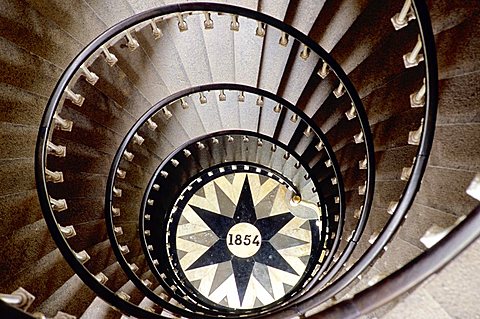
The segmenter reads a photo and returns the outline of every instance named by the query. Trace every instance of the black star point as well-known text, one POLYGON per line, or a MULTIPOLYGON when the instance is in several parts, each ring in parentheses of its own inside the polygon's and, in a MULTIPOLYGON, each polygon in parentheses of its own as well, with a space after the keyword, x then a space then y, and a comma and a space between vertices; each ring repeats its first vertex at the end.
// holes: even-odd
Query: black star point
POLYGON ((253 224, 256 220, 256 214, 250 187, 248 176, 245 179, 236 207, 236 209, 233 218, 237 224, 243 222, 253 224))

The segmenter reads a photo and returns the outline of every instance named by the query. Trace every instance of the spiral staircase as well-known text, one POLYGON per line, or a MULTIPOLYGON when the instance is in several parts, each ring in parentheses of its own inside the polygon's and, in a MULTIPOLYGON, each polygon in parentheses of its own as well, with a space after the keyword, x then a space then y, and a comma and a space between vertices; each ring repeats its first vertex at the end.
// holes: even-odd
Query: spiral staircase
POLYGON ((356 318, 479 318, 480 248, 477 238, 480 234, 480 148, 478 144, 480 133, 480 3, 476 1, 270 0, 205 2, 84 0, 80 1, 6 0, 0 4, 1 120, 2 228, 0 310, 1 318, 356 318))

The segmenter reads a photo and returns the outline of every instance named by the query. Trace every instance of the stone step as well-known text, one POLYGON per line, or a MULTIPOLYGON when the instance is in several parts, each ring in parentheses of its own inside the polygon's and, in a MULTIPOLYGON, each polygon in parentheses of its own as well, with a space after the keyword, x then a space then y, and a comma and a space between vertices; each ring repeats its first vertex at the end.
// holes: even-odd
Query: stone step
POLYGON ((15 1, 10 0, 8 1, 3 1, 1 9, 2 15, 0 36, 10 41, 20 47, 36 56, 46 60, 60 68, 65 68, 75 56, 82 48, 82 45, 74 37, 63 30, 56 24, 29 5, 21 4, 15 1), (40 38, 42 41, 31 41, 31 37, 40 38))
POLYGON ((479 8, 477 4, 473 2, 467 2, 456 0, 454 1, 428 1, 429 12, 433 30, 434 34, 438 34, 446 30, 453 28, 467 19, 472 17, 477 13, 479 8))
POLYGON ((428 166, 426 170, 420 190, 415 200, 416 203, 436 209, 456 216, 460 216, 471 210, 476 205, 476 201, 468 195, 465 191, 475 175, 473 172, 437 167, 428 166))
POLYGON ((0 148, 1 159, 7 160, 24 159, 31 157, 35 149, 36 137, 38 133, 37 127, 33 125, 23 125, 6 123, 2 122, 0 126, 1 131, 0 136, 1 141, 0 148))
POLYGON ((3 37, 0 37, 0 63, 2 71, 0 75, 1 82, 11 85, 46 98, 49 97, 62 71, 62 69, 42 58, 37 55, 32 54, 27 50, 19 46, 3 37), (18 63, 21 63, 21 69, 18 68, 18 63), (19 70, 21 70, 21 76, 19 76, 19 70), (37 81, 40 77, 43 81, 37 81))
POLYGON ((56 0, 46 3, 40 0, 28 0, 29 5, 44 17, 50 20, 65 32, 75 39, 76 41, 81 43, 82 47, 85 46, 107 28, 107 26, 100 18, 86 1, 79 2, 74 0, 65 1, 61 0, 56 0))
MULTIPOLYGON (((389 0, 383 2, 383 6, 379 7, 371 3, 358 15, 357 6, 353 4, 350 10, 352 17, 358 16, 345 33, 342 38, 331 44, 335 45, 331 51, 332 56, 338 61, 347 74, 351 72, 368 58, 387 39, 397 36, 389 18, 384 17, 388 17, 401 9, 403 2, 389 0)), ((336 8, 339 4, 333 0, 330 5, 330 11, 325 13, 336 17, 335 12, 331 12, 331 10, 336 8)), ((360 3, 365 5, 365 1, 360 3)))
POLYGON ((445 79, 439 81, 439 101, 437 119, 437 124, 443 124, 456 123, 460 125, 463 123, 477 123, 480 121, 480 117, 478 113, 473 111, 471 105, 478 105, 480 101, 480 83, 476 80, 479 74, 477 69, 477 71, 470 74, 465 74, 461 76, 445 79))
POLYGON ((0 191, 1 196, 5 196, 6 197, 31 191, 36 189, 34 174, 33 158, 22 158, 18 159, 0 160, 0 175, 4 181, 0 191))
POLYGON ((127 0, 131 8, 137 13, 165 5, 164 1, 160 0, 150 0, 138 2, 138 1, 127 0))
MULTIPOLYGON (((74 273, 63 258, 58 249, 56 249, 41 257, 38 255, 28 262, 28 267, 24 269, 15 271, 7 277, 2 277, 3 280, 1 284, 2 288, 6 291, 13 291, 19 287, 23 287, 37 298, 32 305, 32 309, 34 309, 50 296, 52 292, 62 286, 74 273)), ((46 234, 48 239, 50 235, 46 234)), ((12 271, 13 268, 8 271, 12 271)))
POLYGON ((11 234, 16 231, 43 218, 36 190, 32 189, 11 194, 1 196, 0 207, 0 211, 9 212, 8 214, 2 214, 0 218, 0 233, 5 234, 11 234), (27 210, 29 214, 23 215, 27 210), (20 219, 19 216, 23 216, 20 219))
POLYGON ((113 0, 109 0, 99 3, 95 1, 89 0, 85 0, 86 4, 90 6, 98 17, 102 20, 101 21, 109 27, 125 19, 134 14, 134 10, 132 8, 126 0, 117 1, 113 0))
POLYGON ((3 257, 0 262, 0 268, 2 272, 1 277, 6 281, 13 281, 17 272, 30 268, 32 263, 48 255, 57 248, 50 235, 44 220, 39 220, 16 231, 5 239, 5 235, 2 239, 4 243, 0 252, 3 257))
MULTIPOLYGON (((439 71, 439 79, 446 79, 478 71, 480 67, 478 59, 472 59, 469 57, 479 55, 480 39, 479 33, 480 17, 477 13, 472 16, 461 23, 436 35, 435 38, 437 44, 437 56, 439 71), (454 53, 450 48, 455 47, 454 53)), ((478 10, 473 12, 478 12, 478 10)))
POLYGON ((450 317, 457 318, 475 318, 478 314, 478 306, 475 301, 478 296, 478 289, 476 289, 479 283, 479 278, 475 275, 479 269, 479 263, 480 241, 477 240, 441 271, 431 279, 427 281, 423 287, 443 309, 450 317))
POLYGON ((432 149, 432 155, 430 158, 429 165, 433 167, 442 167, 457 170, 476 172, 480 171, 480 164, 477 157, 479 153, 478 145, 472 142, 480 135, 480 124, 475 123, 471 124, 461 124, 445 125, 437 124, 435 132, 435 138, 432 149))
POLYGON ((385 319, 405 318, 406 316, 414 318, 431 317, 442 319, 448 319, 452 318, 432 296, 423 288, 417 289, 394 307, 387 313, 380 318, 385 319))
POLYGON ((83 283, 83 282, 77 275, 73 275, 61 286, 56 291, 51 291, 51 295, 36 309, 48 316, 54 316, 59 309, 72 315, 79 316, 89 305, 95 297, 95 293, 83 283), (75 299, 71 297, 75 295, 75 299))
POLYGON ((0 83, 0 117, 2 122, 13 123, 26 126, 31 125, 35 125, 39 122, 43 115, 43 109, 48 99, 15 86, 10 85, 6 83, 0 83))
POLYGON ((309 34, 318 44, 328 52, 331 52, 335 46, 354 25, 356 29, 359 29, 359 25, 355 23, 359 16, 361 16, 366 9, 373 7, 368 0, 356 1, 355 5, 351 1, 345 0, 347 1, 327 1, 317 17, 317 21, 314 27, 309 34))

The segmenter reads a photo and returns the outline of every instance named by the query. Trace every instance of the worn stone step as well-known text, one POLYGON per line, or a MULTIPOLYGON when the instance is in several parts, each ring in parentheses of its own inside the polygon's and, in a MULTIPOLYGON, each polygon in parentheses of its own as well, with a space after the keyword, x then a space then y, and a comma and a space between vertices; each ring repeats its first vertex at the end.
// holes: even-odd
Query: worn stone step
POLYGON ((407 316, 412 318, 433 317, 441 319, 448 319, 452 318, 442 307, 429 293, 425 288, 418 288, 401 302, 400 302, 381 318, 386 319, 397 319, 404 318, 407 316))
POLYGON ((9 212, 0 215, 0 234, 10 234, 19 229, 42 219, 43 217, 38 198, 36 189, 28 190, 19 192, 1 196, 0 205, 0 210, 4 212, 9 212), (24 214, 27 210, 29 214, 24 214))
POLYGON ((51 295, 35 310, 39 311, 48 316, 55 316, 58 310, 60 310, 71 315, 78 316, 86 309, 96 296, 94 291, 87 287, 79 277, 76 274, 66 280, 64 284, 54 291, 51 291, 51 295), (75 295, 75 299, 71 297, 75 295))
POLYGON ((418 32, 415 24, 410 24, 399 33, 396 33, 386 39, 376 48, 371 53, 366 59, 353 70, 348 75, 350 79, 356 88, 360 97, 362 98, 378 88, 384 85, 400 75, 405 71, 405 66, 403 60, 403 55, 411 51, 414 47, 418 39, 418 32), (402 43, 401 48, 398 48, 398 43, 402 43), (366 78, 365 74, 372 74, 366 78))
POLYGON ((49 97, 62 71, 61 69, 47 61, 33 54, 0 36, 0 66, 3 71, 0 75, 0 82, 9 84, 44 97, 49 97))
POLYGON ((41 15, 50 20, 65 32, 72 37, 83 46, 85 46, 97 36, 105 30, 106 30, 107 26, 100 18, 86 1, 80 1, 70 0, 66 1, 60 0, 56 0, 46 3, 40 0, 27 0, 30 6, 40 13, 41 15))
POLYGON ((27 91, 15 86, 10 85, 6 83, 0 83, 0 118, 2 122, 13 123, 26 126, 31 125, 37 125, 40 121, 43 115, 44 108, 47 102, 47 98, 27 91))
MULTIPOLYGON (((60 253, 58 249, 56 249, 42 257, 38 256, 28 261, 28 267, 21 270, 13 268, 7 270, 13 273, 7 277, 2 276, 2 280, 1 284, 3 290, 8 291, 13 291, 20 287, 24 288, 36 297, 31 309, 34 309, 50 296, 52 292, 63 285, 74 273, 60 253)), ((49 237, 51 235, 45 234, 49 237)))
POLYGON ((423 235, 434 225, 436 225, 442 228, 447 228, 454 224, 457 219, 456 215, 449 214, 444 212, 418 203, 414 203, 409 211, 406 219, 399 231, 398 236, 409 243, 414 245, 423 250, 425 246, 420 240, 423 235))
POLYGON ((480 115, 479 111, 472 108, 472 105, 479 105, 480 101, 480 82, 478 81, 479 71, 476 71, 472 73, 441 80, 439 82, 439 100, 437 118, 437 124, 457 123, 459 125, 462 123, 476 123, 480 122, 480 115))
POLYGON ((477 155, 480 153, 479 146, 474 142, 480 135, 480 123, 469 124, 437 125, 435 131, 435 137, 432 149, 432 154, 428 165, 436 167, 444 167, 454 169, 476 172, 480 171, 480 162, 477 155))
POLYGON ((328 52, 331 52, 340 39, 343 39, 348 31, 354 26, 356 30, 361 28, 355 22, 363 13, 368 8, 373 6, 366 0, 356 1, 355 5, 351 1, 347 0, 345 1, 327 1, 317 17, 316 23, 309 34, 323 48, 328 52))
POLYGON ((437 34, 441 32, 452 28, 469 18, 475 15, 478 11, 478 4, 473 1, 462 1, 458 0, 450 1, 432 1, 427 1, 429 13, 432 24, 433 33, 437 34))
POLYGON ((467 195, 465 191, 468 186, 475 175, 474 172, 459 170, 437 167, 428 166, 425 173, 419 192, 416 197, 415 202, 426 206, 440 210, 453 215, 460 216, 470 211, 476 205, 476 201, 471 197, 467 195))
POLYGON ((0 150, 1 158, 6 160, 15 159, 23 159, 31 157, 35 149, 36 139, 38 132, 38 128, 33 125, 22 125, 0 122, 0 141, 1 139, 0 150))
POLYGON ((109 27, 125 19, 134 14, 134 12, 132 8, 126 0, 117 1, 113 0, 109 0, 101 2, 99 2, 92 0, 84 0, 94 11, 97 16, 109 27))
MULTIPOLYGON (((456 26, 440 33, 435 36, 435 41, 437 43, 437 56, 439 71, 439 79, 445 79, 454 77, 478 71, 480 67, 479 59, 471 58, 479 55, 480 45, 480 16, 475 14, 456 26), (456 50, 450 50, 453 46, 456 50)), ((476 13, 480 9, 477 7, 476 13)))
POLYGON ((476 240, 470 247, 465 250, 454 260, 435 276, 425 284, 424 288, 443 309, 453 318, 475 318, 478 314, 478 305, 476 301, 478 297, 479 276, 475 275, 479 272, 479 263, 480 241, 476 240))
POLYGON ((2 2, 0 9, 2 19, 0 21, 0 36, 16 44, 32 54, 42 58, 61 68, 65 68, 69 64, 71 60, 83 47, 74 37, 63 30, 56 24, 42 15, 42 14, 29 5, 24 3, 20 4, 19 2, 11 0, 7 0, 2 2), (42 41, 31 41, 32 38, 37 38, 42 41))
POLYGON ((99 91, 117 104, 127 112, 131 114, 135 118, 139 118, 147 110, 151 107, 151 103, 144 96, 130 79, 128 75, 121 69, 119 65, 109 66, 104 58, 100 57, 93 62, 89 68, 90 71, 95 73, 99 78, 95 86, 99 91))
MULTIPOLYGON (((335 43, 325 41, 330 47, 335 46, 331 50, 331 54, 342 67, 347 74, 351 72, 374 52, 378 46, 388 38, 396 36, 395 32, 390 20, 390 17, 400 10, 403 4, 392 0, 382 2, 382 6, 376 6, 371 0, 366 8, 358 15, 357 6, 357 4, 351 5, 350 11, 353 19, 357 14, 358 16, 355 20, 344 34, 342 38, 335 43)), ((333 16, 340 22, 342 18, 341 12, 337 17, 337 13, 330 11, 343 4, 347 4, 350 2, 342 2, 330 1, 329 8, 330 12, 326 11, 325 14, 333 16)), ((365 5, 366 2, 362 1, 359 5, 365 5)), ((320 37, 323 34, 319 33, 320 37)), ((340 30, 343 30, 343 26, 340 30)))
POLYGON ((1 277, 4 280, 13 281, 17 272, 31 267, 32 262, 40 259, 55 250, 56 246, 50 235, 50 234, 43 218, 18 230, 8 237, 3 236, 2 242, 4 243, 0 252, 3 257, 0 261, 1 277))
POLYGON ((0 196, 7 196, 31 191, 36 189, 34 173, 34 166, 32 158, 22 158, 18 159, 0 160, 0 175, 4 181, 0 190, 0 196))
POLYGON ((127 0, 132 9, 137 13, 165 5, 164 1, 160 0, 148 0, 139 2, 137 1, 131 0, 127 0))

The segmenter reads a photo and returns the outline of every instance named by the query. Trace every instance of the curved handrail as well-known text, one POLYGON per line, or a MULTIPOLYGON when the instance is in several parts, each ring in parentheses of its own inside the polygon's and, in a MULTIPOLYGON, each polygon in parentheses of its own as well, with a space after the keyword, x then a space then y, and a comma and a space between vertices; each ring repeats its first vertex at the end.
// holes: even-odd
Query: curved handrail
MULTIPOLYGON (((385 226, 375 242, 355 264, 335 282, 320 292, 311 290, 304 296, 304 300, 292 307, 288 312, 287 317, 302 316, 309 310, 326 301, 345 288, 372 263, 373 260, 382 252, 383 248, 391 239, 400 226, 412 204, 416 194, 418 192, 423 175, 426 168, 429 155, 432 147, 434 134, 438 100, 438 73, 435 42, 427 6, 425 2, 421 0, 412 0, 412 6, 416 15, 419 25, 420 35, 423 43, 426 75, 426 92, 424 126, 420 143, 415 162, 412 168, 411 176, 394 213, 385 226)), ((286 314, 285 310, 282 314, 276 314, 271 318, 283 318, 286 314)))
POLYGON ((359 293, 352 298, 341 302, 325 310, 310 317, 318 319, 335 319, 339 318, 348 319, 353 319, 369 313, 379 307, 399 297, 417 286, 434 274, 438 272, 450 263, 458 255, 478 238, 480 237, 480 205, 478 205, 464 220, 451 231, 439 242, 430 249, 426 251, 411 261, 406 265, 381 281, 359 293))
MULTIPOLYGON (((139 308, 135 305, 118 297, 108 288, 98 283, 94 276, 73 255, 69 245, 58 229, 57 223, 48 199, 48 194, 45 177, 45 168, 44 164, 47 158, 46 147, 54 113, 62 97, 63 92, 81 65, 104 43, 121 32, 143 21, 159 16, 177 12, 194 11, 217 11, 245 16, 268 24, 289 34, 306 45, 323 59, 330 67, 343 84, 348 94, 358 110, 364 110, 362 103, 352 84, 344 72, 331 56, 309 37, 296 29, 270 16, 245 8, 221 4, 205 3, 185 3, 158 8, 143 12, 127 19, 112 27, 89 44, 74 60, 68 67, 58 82, 48 102, 40 127, 36 146, 35 171, 37 189, 45 219, 51 234, 63 256, 69 264, 88 286, 96 292, 98 296, 132 315, 145 318, 156 318, 160 316, 139 308)), ((374 160, 369 161, 367 188, 364 209, 364 213, 369 211, 373 194, 373 181, 370 177, 374 177, 374 160)), ((190 315, 192 314, 181 309, 175 308, 176 313, 183 315, 190 315)), ((365 136, 371 137, 368 125, 363 126, 365 136)), ((373 160, 373 144, 370 150, 367 146, 367 155, 373 160)), ((340 202, 341 211, 345 205, 344 200, 340 202)), ((364 223, 359 223, 360 229, 363 229, 364 223)), ((360 236, 361 230, 355 233, 360 236)), ((364 115, 364 111, 360 111, 359 113, 364 115)), ((166 304, 166 308, 170 307, 166 304)))
MULTIPOLYGON (((340 172, 340 167, 333 151, 325 135, 318 128, 312 119, 299 110, 298 107, 268 91, 245 85, 230 83, 216 83, 194 87, 180 91, 169 96, 160 101, 153 106, 141 116, 128 132, 119 146, 112 163, 106 186, 105 203, 105 217, 107 224, 107 229, 113 250, 119 263, 132 281, 141 291, 147 295, 152 295, 148 288, 144 287, 138 278, 129 267, 118 247, 118 243, 113 230, 113 218, 112 214, 113 192, 114 181, 117 169, 122 159, 122 155, 127 146, 132 139, 134 135, 150 118, 164 107, 185 96, 200 92, 218 90, 227 90, 242 91, 265 97, 279 103, 296 114, 311 127, 314 132, 324 144, 324 147, 328 157, 332 160, 332 166, 334 173, 338 180, 337 186, 340 199, 340 219, 338 225, 340 231, 343 227, 343 217, 345 213, 345 196, 342 176, 340 172)), ((325 269, 331 261, 334 254, 330 253, 321 268, 325 269)), ((334 240, 332 251, 338 247, 341 237, 339 233, 334 240)), ((149 259, 148 261, 151 268, 153 265, 149 259)), ((321 269, 316 275, 321 275, 321 269)), ((156 301, 159 298, 152 296, 156 301)))
MULTIPOLYGON (((301 158, 294 150, 288 149, 288 146, 280 143, 273 138, 253 131, 228 130, 228 131, 217 132, 202 136, 190 141, 176 149, 179 151, 184 149, 189 145, 195 144, 197 141, 201 141, 213 137, 219 137, 227 135, 243 135, 255 137, 261 139, 288 151, 290 155, 294 157, 302 165, 305 170, 311 177, 313 183, 316 189, 319 190, 319 185, 317 181, 308 166, 303 165, 301 158)), ((144 234, 145 224, 144 214, 147 206, 148 193, 145 193, 141 207, 141 213, 139 217, 139 233, 142 246, 145 255, 149 257, 150 253, 147 248, 147 241, 144 234)), ((163 164, 168 163, 177 153, 172 152, 169 157, 165 158, 161 165, 156 170, 147 186, 147 190, 152 189, 153 185, 156 181, 158 176, 163 168, 163 164)), ((269 168, 259 164, 253 164, 266 170, 272 170, 274 175, 277 175, 283 179, 283 181, 297 193, 296 187, 289 180, 282 177, 280 173, 276 172, 269 168)), ((325 233, 327 214, 322 214, 322 229, 320 243, 325 243, 325 233)), ((236 163, 242 165, 250 162, 235 162, 222 162, 208 168, 210 169, 216 166, 220 166, 228 164, 236 163)), ((253 309, 244 309, 242 314, 247 314, 262 311, 262 308, 257 308, 253 309)), ((271 308, 280 303, 284 302, 285 296, 290 295, 288 294, 266 307, 271 308)), ((321 192, 317 191, 320 201, 322 207, 326 207, 325 201, 321 192)), ((156 270, 155 266, 152 262, 152 257, 146 259, 151 269, 156 270)), ((191 181, 195 180, 202 173, 198 173, 193 177, 191 177, 191 181)), ((320 250, 326 251, 324 250, 328 248, 319 247, 317 254, 321 254, 320 250)), ((157 271, 153 271, 157 275, 157 279, 161 280, 157 271)), ((313 269, 312 269, 309 272, 311 276, 313 269)), ((330 145, 326 146, 330 149, 330 145)), ((309 280, 313 280, 312 276, 309 280)), ((343 189, 342 184, 340 189, 343 189)), ((169 287, 163 287, 167 289, 169 287)))

